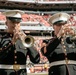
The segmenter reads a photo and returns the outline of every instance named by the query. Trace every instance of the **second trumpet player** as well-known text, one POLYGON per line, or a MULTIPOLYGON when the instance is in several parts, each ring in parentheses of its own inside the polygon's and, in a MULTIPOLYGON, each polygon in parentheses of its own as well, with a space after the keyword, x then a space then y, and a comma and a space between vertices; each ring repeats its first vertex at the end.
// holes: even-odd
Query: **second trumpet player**
POLYGON ((70 14, 64 13, 65 12, 61 12, 57 13, 50 17, 49 21, 50 25, 51 23, 54 29, 54 34, 53 36, 49 41, 47 45, 41 48, 41 51, 43 55, 47 57, 48 61, 49 61, 50 67, 48 73, 49 71, 48 75, 75 75, 76 73, 76 38, 74 38, 76 33, 75 34, 75 29, 76 28, 72 27, 72 23, 69 21, 70 17, 70 14))

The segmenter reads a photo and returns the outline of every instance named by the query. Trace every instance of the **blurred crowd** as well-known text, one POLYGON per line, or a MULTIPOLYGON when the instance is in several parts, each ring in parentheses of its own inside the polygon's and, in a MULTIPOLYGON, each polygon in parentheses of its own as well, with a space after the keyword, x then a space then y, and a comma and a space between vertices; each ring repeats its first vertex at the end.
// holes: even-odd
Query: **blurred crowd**
MULTIPOLYGON (((51 17, 50 13, 49 15, 45 14, 25 14, 21 16, 23 17, 22 18, 23 22, 29 22, 27 21, 34 22, 39 22, 44 25, 46 26, 50 26, 50 24, 48 22, 49 17, 51 17)), ((76 14, 70 14, 71 16, 70 20, 72 23, 72 25, 75 25, 76 23, 76 14)), ((4 15, 2 15, 1 11, 0 13, 0 19, 1 21, 5 21, 6 19, 4 15)))

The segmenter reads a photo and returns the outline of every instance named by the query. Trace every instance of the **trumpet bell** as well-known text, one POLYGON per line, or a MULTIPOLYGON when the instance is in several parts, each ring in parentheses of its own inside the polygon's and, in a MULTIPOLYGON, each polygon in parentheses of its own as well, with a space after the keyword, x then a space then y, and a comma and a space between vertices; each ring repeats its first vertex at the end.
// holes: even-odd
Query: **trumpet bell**
POLYGON ((23 45, 28 48, 34 45, 34 38, 31 36, 25 36, 22 41, 23 45))

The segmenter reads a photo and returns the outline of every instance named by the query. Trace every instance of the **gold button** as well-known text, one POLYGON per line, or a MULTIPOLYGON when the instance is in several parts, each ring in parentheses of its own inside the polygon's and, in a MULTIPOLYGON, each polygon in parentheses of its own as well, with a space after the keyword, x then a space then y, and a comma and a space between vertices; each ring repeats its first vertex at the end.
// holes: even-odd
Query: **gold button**
POLYGON ((65 60, 66 64, 68 64, 68 59, 66 57, 65 60))
POLYGON ((11 43, 8 44, 11 45, 11 43))
POLYGON ((6 49, 6 46, 5 47, 6 49))
POLYGON ((17 56, 14 57, 17 58, 17 56))
POLYGON ((66 52, 66 49, 63 50, 66 52))
POLYGON ((61 39, 62 42, 65 40, 61 39))
POLYGON ((73 49, 75 46, 72 46, 73 49))
POLYGON ((63 48, 66 48, 66 46, 63 46, 63 48))
POLYGON ((64 42, 61 43, 64 44, 64 42))
POLYGON ((14 52, 15 53, 17 53, 16 49, 14 52))
POLYGON ((65 59, 66 60, 68 60, 67 56, 65 59))
POLYGON ((66 36, 66 34, 63 35, 66 36))
POLYGON ((76 39, 76 34, 75 37, 76 39))
POLYGON ((13 62, 16 64, 17 64, 17 61, 13 62))
POLYGON ((12 34, 9 35, 12 36, 12 34))
POLYGON ((1 48, 0 48, 1 51, 3 49, 1 48))

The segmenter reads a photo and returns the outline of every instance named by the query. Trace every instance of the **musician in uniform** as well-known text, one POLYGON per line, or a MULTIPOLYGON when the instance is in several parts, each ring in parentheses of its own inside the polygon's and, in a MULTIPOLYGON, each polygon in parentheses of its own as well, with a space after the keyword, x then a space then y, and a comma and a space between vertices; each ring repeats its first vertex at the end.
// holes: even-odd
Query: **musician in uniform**
POLYGON ((23 16, 21 15, 25 13, 24 12, 20 10, 13 10, 9 11, 3 12, 3 15, 7 16, 6 17, 6 21, 5 23, 7 27, 4 33, 0 33, 0 75, 27 75, 26 66, 27 57, 28 55, 32 63, 36 63, 35 64, 39 62, 40 60, 40 56, 36 48, 32 45, 29 47, 26 46, 28 45, 25 46, 22 41, 23 40, 26 45, 26 43, 25 40, 24 40, 23 39, 24 38, 28 35, 23 35, 25 34, 20 28, 20 23, 22 20, 21 16, 23 16), (21 41, 21 37, 22 39, 21 41))
POLYGON ((76 32, 74 28, 73 26, 72 28, 72 24, 69 19, 70 19, 70 15, 66 13, 62 12, 60 12, 55 14, 49 18, 49 23, 53 26, 54 30, 54 36, 49 40, 50 42, 45 46, 41 48, 41 51, 44 56, 46 56, 49 62, 49 65, 50 67, 48 71, 49 72, 48 75, 76 75, 76 32))

